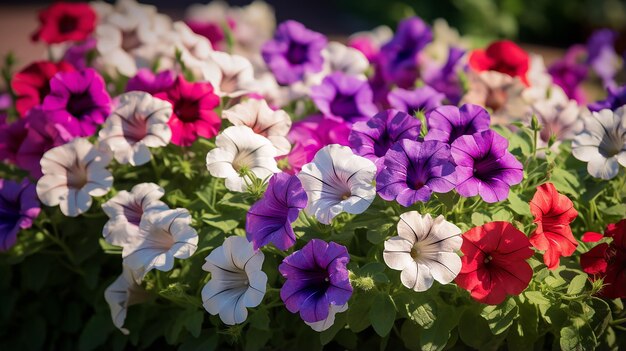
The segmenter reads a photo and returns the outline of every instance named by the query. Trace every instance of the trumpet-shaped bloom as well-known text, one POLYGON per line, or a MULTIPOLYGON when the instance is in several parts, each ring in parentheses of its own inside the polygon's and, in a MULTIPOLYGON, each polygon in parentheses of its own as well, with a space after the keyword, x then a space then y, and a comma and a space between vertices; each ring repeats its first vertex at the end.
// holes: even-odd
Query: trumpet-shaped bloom
POLYGON ((116 108, 106 122, 103 128, 99 133, 99 142, 109 148, 118 162, 122 164, 130 164, 134 166, 142 165, 150 161, 151 157, 150 148, 163 147, 168 145, 172 135, 168 122, 172 113, 172 107, 169 102, 153 97, 149 93, 135 91, 127 93, 121 95, 116 108))
POLYGON ((347 265, 350 259, 347 249, 343 246, 333 242, 327 243, 318 239, 312 239, 301 249, 286 257, 279 266, 279 271, 286 281, 280 291, 280 295, 288 310, 293 313, 299 312, 302 319, 309 324, 326 320, 330 313, 331 305, 341 306, 347 303, 352 294, 347 265))
POLYGON ((68 41, 80 41, 85 39, 94 31, 96 23, 96 14, 89 4, 85 3, 74 3, 58 2, 39 12, 40 27, 32 36, 33 40, 37 41, 41 40, 48 44, 53 44, 62 43, 68 41))
POLYGON ((110 161, 110 155, 95 148, 86 138, 77 138, 68 143, 54 148, 46 152, 41 160, 41 170, 43 174, 37 184, 37 194, 41 202, 48 206, 59 206, 63 214, 70 217, 74 217, 86 212, 92 205, 92 196, 104 196, 110 189, 114 180, 111 174, 106 168, 110 161))
POLYGON ((248 86, 255 81, 253 67, 249 60, 242 56, 229 54, 224 52, 215 51, 210 54, 210 58, 208 63, 204 70, 204 78, 212 84, 215 89, 215 93, 220 96, 227 96, 232 98, 241 96, 248 92, 248 86))
POLYGON ((153 95, 169 90, 175 82, 176 78, 175 72, 171 70, 165 70, 155 74, 148 69, 142 68, 137 71, 136 75, 128 80, 126 87, 126 92, 135 91, 143 91, 153 95))
POLYGON ((369 66, 368 59, 358 50, 338 42, 333 41, 328 43, 326 50, 324 52, 325 59, 328 63, 330 72, 340 72, 354 76, 365 76, 363 75, 369 66))
POLYGON ((315 216, 320 223, 330 224, 333 218, 342 212, 357 214, 364 212, 374 200, 376 193, 375 188, 372 184, 376 171, 376 166, 370 160, 354 154, 349 147, 333 144, 325 147, 318 151, 311 163, 304 165, 298 176, 307 194, 308 202, 305 211, 309 214, 315 216))
POLYGON ((604 179, 611 179, 618 175, 620 169, 620 165, 626 166, 626 107, 621 107, 614 112, 608 109, 597 112, 593 112, 591 116, 584 118, 584 128, 582 132, 575 137, 572 143, 572 155, 581 161, 588 162, 587 167, 588 172, 594 177, 604 179))
POLYGON ((401 281, 403 285, 418 292, 428 290, 435 280, 442 284, 447 284, 453 281, 461 269, 461 260, 456 251, 460 251, 463 240, 460 235, 461 231, 458 227, 444 219, 441 215, 434 219, 429 214, 421 215, 416 211, 412 211, 401 214, 397 227, 398 235, 386 240, 384 244, 383 259, 390 268, 401 271, 401 281))
POLYGON ((112 284, 108 286, 104 293, 105 300, 109 306, 113 323, 124 335, 129 335, 129 330, 123 327, 127 314, 128 308, 133 305, 140 303, 148 299, 148 293, 138 284, 131 271, 125 266, 122 273, 112 284))
POLYGON ((408 207, 419 201, 424 202, 429 200, 432 192, 444 193, 454 189, 456 183, 455 166, 451 161, 450 146, 438 141, 427 141, 421 142, 405 139, 396 143, 385 155, 385 167, 378 175, 376 179, 376 186, 378 194, 384 199, 390 201, 395 200, 403 206, 408 207))
POLYGON ((387 98, 391 107, 398 110, 414 116, 418 112, 428 112, 440 106, 445 97, 445 95, 432 88, 429 86, 425 86, 412 90, 408 90, 400 88, 395 88, 388 94, 387 98))
POLYGON ((424 140, 436 140, 451 144, 459 137, 465 135, 471 135, 475 133, 488 130, 490 125, 490 115, 483 107, 471 104, 465 104, 459 108, 449 105, 438 107, 429 113, 428 118, 428 132, 424 140))
POLYGON ((315 104, 324 116, 339 119, 343 119, 350 123, 370 119, 378 110, 373 102, 373 94, 368 82, 340 72, 336 72, 329 75, 322 81, 321 85, 315 86, 311 89, 311 97, 315 104))
POLYGON ((61 72, 73 71, 74 67, 68 63, 63 61, 56 63, 48 61, 37 61, 27 66, 15 74, 11 81, 11 86, 13 91, 16 96, 15 107, 21 117, 25 117, 28 111, 32 108, 42 103, 44 99, 50 92, 50 81, 56 73, 61 72))
POLYGON ((225 184, 228 189, 232 191, 242 192, 246 191, 248 184, 251 184, 251 180, 247 172, 253 173, 257 178, 264 179, 271 175, 280 171, 277 167, 275 159, 277 152, 271 142, 266 138, 256 133, 250 128, 246 126, 232 126, 223 131, 216 139, 216 148, 212 150, 207 154, 206 161, 207 168, 212 176, 220 178, 225 178, 225 184))
POLYGON ((528 85, 527 74, 529 67, 529 57, 527 53, 512 41, 506 40, 492 42, 486 49, 478 49, 471 52, 469 58, 469 66, 476 71, 480 72, 485 71, 495 71, 506 74, 512 77, 519 77, 524 84, 528 85))
POLYGON ((26 179, 19 183, 5 179, 0 179, 0 251, 7 251, 16 243, 17 235, 20 230, 30 228, 40 212, 40 207, 36 192, 35 186, 26 179))
POLYGON ((574 138, 576 134, 580 133, 583 128, 583 121, 581 117, 584 111, 579 108, 575 100, 563 101, 553 101, 545 100, 534 103, 532 107, 534 113, 541 127, 538 140, 538 148, 547 146, 551 137, 555 137, 553 147, 556 151, 561 141, 570 140, 574 138))
POLYGON ((231 325, 243 323, 248 315, 247 308, 258 306, 262 301, 266 291, 267 275, 261 270, 264 259, 263 252, 253 250, 252 244, 242 237, 232 236, 225 239, 224 244, 216 248, 206 257, 206 261, 202 268, 211 273, 211 279, 202 290, 202 299, 205 309, 212 315, 219 314, 221 320, 226 324, 231 325))

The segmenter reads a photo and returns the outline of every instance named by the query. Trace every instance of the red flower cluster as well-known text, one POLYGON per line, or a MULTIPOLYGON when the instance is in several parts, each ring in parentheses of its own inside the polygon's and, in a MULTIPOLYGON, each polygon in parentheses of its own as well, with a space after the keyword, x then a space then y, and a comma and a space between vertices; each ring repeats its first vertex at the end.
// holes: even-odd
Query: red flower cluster
POLYGON ((16 108, 21 117, 25 117, 28 111, 32 108, 42 103, 44 98, 49 94, 50 90, 49 82, 54 75, 59 72, 75 71, 74 67, 70 64, 62 61, 57 63, 46 61, 38 61, 29 65, 14 75, 11 83, 12 89, 16 96, 16 108))
POLYGON ((543 257, 545 265, 550 269, 555 269, 559 266, 560 256, 571 256, 575 251, 578 243, 573 235, 569 224, 577 217, 578 213, 574 208, 571 200, 566 196, 558 192, 552 183, 545 183, 538 187, 536 192, 530 203, 530 211, 534 216, 537 227, 531 235, 530 240, 531 244, 537 249, 545 252, 543 257))
POLYGON ((85 39, 94 31, 96 23, 96 12, 86 3, 71 3, 57 2, 39 13, 40 28, 33 34, 32 39, 35 41, 41 40, 49 44, 53 44, 62 43, 68 41, 80 41, 85 39))
POLYGON ((519 77, 524 84, 528 85, 528 81, 526 75, 529 68, 529 57, 527 53, 512 41, 503 40, 494 42, 485 49, 478 49, 471 52, 469 58, 469 66, 474 70, 479 72, 486 71, 495 71, 506 74, 512 77, 519 77))
POLYGON ((469 291, 474 299, 482 303, 495 305, 504 301, 507 295, 519 295, 528 285, 532 277, 533 270, 526 260, 533 255, 529 241, 525 234, 514 227, 511 223, 498 221, 487 223, 479 227, 475 227, 463 234, 463 243, 461 249, 464 255, 461 259, 462 263, 462 268, 455 281, 459 286, 469 291))
MULTIPOLYGON (((602 243, 596 246, 589 251, 581 255, 580 263, 583 271, 591 275, 590 280, 602 279, 606 286, 600 291, 600 295, 607 298, 626 298, 626 219, 623 219, 615 224, 609 224, 605 231, 604 236, 613 239, 611 243, 602 243)), ((603 236, 598 233, 586 233, 585 237, 586 241, 599 239, 603 236)))

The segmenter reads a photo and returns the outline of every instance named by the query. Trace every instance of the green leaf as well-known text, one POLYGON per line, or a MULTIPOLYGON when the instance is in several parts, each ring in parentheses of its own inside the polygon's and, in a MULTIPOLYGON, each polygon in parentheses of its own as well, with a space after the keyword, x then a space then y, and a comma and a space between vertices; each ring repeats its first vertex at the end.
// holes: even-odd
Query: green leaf
POLYGON ((622 203, 622 204, 615 205, 606 209, 602 211, 603 214, 608 215, 619 216, 623 216, 626 212, 626 204, 622 203))
POLYGON ((567 171, 560 168, 555 168, 550 179, 550 180, 555 186, 558 191, 562 193, 566 193, 570 195, 575 198, 579 198, 580 192, 575 189, 580 187, 580 184, 576 176, 567 171))
POLYGON ((474 226, 480 226, 486 223, 491 221, 490 217, 484 214, 478 212, 474 212, 471 216, 471 221, 474 226))
POLYGON ((591 328, 582 318, 577 317, 569 320, 566 323, 560 330, 560 334, 559 343, 562 350, 567 351, 574 351, 591 350, 595 349, 597 345, 597 341, 593 331, 591 328))
POLYGON ((400 334, 405 347, 411 351, 420 351, 420 344, 421 334, 422 328, 417 325, 409 320, 405 320, 401 327, 400 334))
POLYGON ((378 335, 382 337, 386 336, 391 330, 395 321, 396 311, 393 301, 389 295, 385 293, 380 293, 375 297, 371 308, 369 312, 369 316, 372 326, 378 335))
POLYGON ((270 331, 270 320, 269 316, 268 309, 264 308, 261 308, 252 313, 252 314, 249 318, 250 325, 257 329, 262 330, 270 331))
MULTIPOLYGON (((347 313, 340 313, 335 315, 335 321, 333 325, 329 328, 325 330, 320 333, 320 341, 323 346, 329 343, 334 339, 338 332, 342 330, 345 326, 347 321, 347 313)), ((350 334, 354 335, 353 333, 350 334)))
POLYGON ((607 302, 601 299, 594 297, 588 302, 594 313, 589 322, 590 326, 593 328, 594 334, 598 337, 602 336, 612 320, 612 312, 607 302))
POLYGON ((506 336, 506 333, 499 334, 494 336, 490 329, 486 320, 480 317, 480 310, 470 309, 466 309, 461 316, 458 327, 459 337, 466 345, 479 350, 493 350, 497 349, 499 344, 503 341, 506 336))
POLYGON ((495 306, 485 306, 481 312, 481 315, 488 323, 490 329, 493 334, 496 335, 500 334, 507 330, 512 324, 514 320, 518 315, 519 310, 515 301, 513 298, 509 298, 504 302, 495 306))
POLYGON ((531 216, 531 214, 528 202, 522 200, 515 192, 511 191, 508 198, 508 207, 516 213, 523 216, 531 216))
POLYGON ((400 301, 396 300, 396 304, 404 306, 404 312, 409 319, 426 329, 430 328, 433 326, 438 314, 436 301, 426 293, 405 293, 398 296, 400 301))
POLYGON ((458 324, 459 316, 460 318, 459 308, 454 308, 450 306, 439 304, 437 318, 431 328, 421 330, 419 344, 422 351, 440 351, 445 348, 450 338, 450 332, 458 324))
POLYGON ((192 336, 196 338, 199 337, 202 329, 202 325, 204 318, 205 312, 201 310, 197 310, 188 314, 186 318, 184 323, 185 329, 187 329, 192 336))
POLYGON ((383 223, 385 224, 375 226, 372 228, 368 228, 367 233, 367 240, 376 245, 384 242, 387 237, 391 234, 395 227, 395 223, 383 223))
POLYGON ((577 275, 570 281, 570 282, 568 286, 567 293, 569 295, 576 295, 580 294, 584 291, 586 283, 588 279, 588 275, 586 273, 582 273, 577 275))
POLYGON ((214 331, 209 332, 205 331, 197 338, 188 338, 178 349, 178 351, 212 351, 218 349, 218 343, 219 339, 217 333, 214 331))
POLYGON ((228 233, 238 227, 239 223, 238 221, 233 219, 227 218, 222 214, 204 214, 202 217, 202 221, 207 224, 214 227, 219 229, 225 233, 228 233))
POLYGON ((348 324, 350 328, 353 332, 357 333, 367 328, 370 324, 370 320, 369 316, 370 308, 374 299, 374 295, 370 293, 365 293, 361 294, 358 294, 352 298, 354 302, 350 302, 350 307, 347 312, 348 314, 348 324))
POLYGON ((502 221, 511 222, 513 219, 513 215, 508 211, 504 209, 500 209, 491 216, 493 221, 502 221))
POLYGON ((78 350, 84 351, 93 350, 103 345, 112 331, 113 325, 110 319, 110 315, 102 313, 94 315, 91 317, 84 327, 78 341, 78 350))
POLYGON ((245 340, 246 342, 245 347, 245 351, 254 351, 262 349, 266 345, 270 338, 272 334, 255 328, 249 328, 246 334, 245 340))
POLYGON ((518 304, 519 312, 519 316, 512 328, 510 328, 507 338, 507 345, 509 350, 514 351, 519 351, 532 350, 535 343, 538 337, 538 325, 540 317, 536 306, 528 302, 518 304))

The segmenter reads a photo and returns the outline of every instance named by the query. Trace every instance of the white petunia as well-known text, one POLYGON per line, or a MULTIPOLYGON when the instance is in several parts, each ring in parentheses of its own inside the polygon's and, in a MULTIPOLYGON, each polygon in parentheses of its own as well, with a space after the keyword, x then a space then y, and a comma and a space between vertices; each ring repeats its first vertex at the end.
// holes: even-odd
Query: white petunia
POLYGON ((460 235, 461 231, 458 227, 444 219, 441 215, 433 220, 430 214, 420 215, 416 210, 401 214, 397 229, 398 235, 385 241, 384 246, 383 258, 386 264, 392 269, 401 271, 401 281, 403 285, 418 292, 428 290, 436 279, 440 284, 447 284, 453 281, 461 269, 461 260, 456 251, 460 250, 463 241, 460 235))
POLYGON ((85 212, 92 206, 92 196, 104 196, 110 189, 114 180, 111 174, 106 168, 110 161, 110 155, 96 148, 85 138, 76 138, 70 142, 47 151, 43 156, 40 162, 43 175, 37 183, 37 194, 42 203, 48 206, 59 206, 63 214, 70 217, 75 217, 85 212))
POLYGON ((540 148, 547 147, 549 139, 554 135, 555 141, 551 149, 556 152, 561 141, 569 140, 573 139, 576 134, 580 133, 583 127, 583 122, 581 115, 588 112, 586 108, 582 108, 573 100, 562 102, 547 100, 537 102, 532 105, 532 110, 538 121, 541 126, 537 146, 540 148))
POLYGON ((292 124, 290 117, 285 111, 281 110, 274 111, 270 108, 265 100, 250 99, 238 104, 227 110, 223 111, 222 116, 236 126, 243 125, 250 127, 256 133, 268 138, 276 148, 279 156, 289 153, 291 146, 287 136, 292 124))
POLYGON ((590 175, 597 178, 606 179, 612 179, 619 173, 620 165, 626 166, 626 107, 620 107, 614 112, 607 109, 597 112, 593 112, 591 116, 584 118, 584 130, 573 139, 572 146, 572 154, 581 161, 588 162, 587 169, 590 175))
POLYGON ((342 212, 357 214, 364 212, 374 200, 377 192, 372 184, 376 173, 376 167, 373 162, 363 157, 354 154, 350 148, 336 144, 331 144, 319 150, 311 162, 303 166, 298 176, 308 197, 308 203, 305 209, 307 213, 316 217, 319 222, 326 224, 330 224, 333 218, 342 212))
POLYGON ((190 257, 197 250, 198 236, 196 230, 190 226, 191 218, 188 210, 181 208, 161 211, 152 211, 145 213, 142 217, 137 234, 130 239, 128 244, 123 246, 122 255, 125 263, 133 272, 138 281, 142 280, 150 270, 155 269, 162 271, 168 271, 173 268, 174 258, 184 259, 190 257))
POLYGON ((344 312, 349 308, 347 303, 340 306, 337 306, 331 303, 328 316, 326 319, 316 322, 309 323, 305 321, 305 323, 311 327, 314 331, 321 332, 326 330, 330 328, 334 324, 335 320, 335 314, 344 312))
POLYGON ((124 335, 129 335, 129 330, 123 327, 127 314, 128 307, 142 302, 147 300, 149 295, 136 281, 132 275, 131 271, 124 266, 123 273, 109 286, 108 286, 104 293, 105 300, 109 306, 113 323, 124 335))
POLYGON ((224 52, 215 51, 211 53, 210 58, 203 72, 205 80, 210 82, 213 86, 216 94, 220 96, 237 97, 248 93, 246 87, 250 86, 255 79, 252 65, 245 57, 237 55, 231 55, 224 52))
POLYGON ((329 72, 341 72, 346 74, 365 78, 364 72, 369 68, 369 61, 359 50, 352 48, 338 42, 333 41, 328 43, 327 47, 323 52, 324 58, 328 66, 329 72))
POLYGON ((202 268, 211 273, 211 279, 204 287, 202 291, 202 299, 205 309, 212 315, 219 314, 220 318, 225 324, 232 325, 244 322, 248 316, 247 308, 259 306, 266 292, 267 276, 261 269, 265 257, 261 251, 254 251, 253 246, 246 238, 237 236, 226 237, 223 245, 214 249, 206 258, 206 262, 202 268))
POLYGON ((424 54, 435 62, 436 65, 444 65, 448 58, 450 47, 454 47, 467 49, 471 46, 468 40, 460 36, 458 30, 450 26, 446 20, 442 18, 438 18, 433 21, 432 29, 433 39, 424 49, 424 54))
POLYGON ((164 42, 168 44, 158 46, 161 50, 159 58, 159 69, 173 69, 176 65, 176 50, 180 52, 180 60, 185 66, 185 68, 191 71, 195 77, 201 77, 208 64, 207 63, 213 51, 210 41, 205 37, 195 33, 183 22, 173 22, 173 30, 165 35, 164 42))
POLYGON ((210 151, 207 155, 206 160, 207 168, 212 176, 220 178, 225 178, 225 186, 232 191, 243 192, 247 190, 247 186, 251 183, 251 179, 244 173, 249 172, 253 173, 257 178, 263 179, 267 178, 274 173, 279 173, 275 158, 277 155, 277 149, 272 145, 271 141, 261 135, 257 134, 250 128, 246 126, 231 126, 226 129, 216 137, 216 148, 210 151))
POLYGON ((142 165, 150 161, 151 155, 149 148, 162 147, 169 144, 172 134, 168 122, 172 112, 172 106, 169 102, 156 98, 145 92, 134 91, 120 95, 118 106, 108 118, 99 134, 99 143, 105 145, 111 150, 116 160, 121 164, 142 165))
POLYGON ((126 246, 136 238, 139 237, 139 226, 144 213, 152 211, 164 211, 169 209, 167 205, 159 200, 164 194, 164 189, 153 183, 142 183, 134 186, 130 192, 126 191, 121 191, 102 205, 102 209, 110 219, 105 225, 103 229, 104 240, 113 245, 120 246, 126 246))
POLYGON ((532 105, 536 103, 545 101, 551 104, 565 104, 570 100, 562 89, 562 88, 557 85, 553 84, 553 80, 546 67, 542 56, 531 53, 530 58, 529 69, 527 75, 529 86, 524 88, 522 92, 522 98, 528 105, 532 105))

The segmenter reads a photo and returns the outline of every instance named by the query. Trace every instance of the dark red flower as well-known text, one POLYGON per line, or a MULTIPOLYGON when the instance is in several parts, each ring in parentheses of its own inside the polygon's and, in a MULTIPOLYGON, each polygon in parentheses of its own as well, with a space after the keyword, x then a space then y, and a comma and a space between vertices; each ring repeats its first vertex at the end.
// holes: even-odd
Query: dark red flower
POLYGON ((626 298, 626 219, 623 219, 617 223, 608 225, 605 231, 605 236, 613 239, 611 243, 602 243, 596 246, 587 252, 581 255, 580 263, 583 271, 591 275, 590 280, 602 279, 605 285, 598 295, 608 298, 626 298))
POLYGON ((96 12, 86 3, 73 3, 57 2, 39 13, 40 28, 33 34, 32 38, 35 42, 41 40, 49 44, 54 44, 69 41, 80 41, 85 39, 94 31, 96 23, 96 12))
POLYGON ((527 53, 512 41, 503 40, 494 42, 485 49, 478 49, 471 52, 469 58, 469 66, 476 71, 480 72, 485 71, 495 71, 506 74, 512 77, 519 77, 524 84, 528 85, 528 81, 526 75, 529 68, 529 57, 527 53))
POLYGON ((556 269, 559 265, 559 261, 561 256, 567 257, 572 255, 579 244, 573 235, 569 224, 577 217, 578 213, 574 208, 571 200, 566 196, 558 192, 552 183, 546 183, 539 186, 534 196, 530 202, 530 211, 534 216, 537 227, 531 235, 530 240, 531 244, 537 249, 545 252, 543 257, 545 265, 550 269, 556 269))
POLYGON ((25 117, 28 111, 32 108, 42 103, 44 98, 49 94, 50 90, 49 82, 54 75, 58 72, 74 71, 74 67, 68 63, 62 61, 58 63, 47 61, 37 61, 29 65, 14 75, 11 84, 13 90, 16 96, 16 108, 21 117, 25 117))
POLYGON ((460 287, 469 291, 472 297, 480 302, 494 305, 503 302, 508 295, 519 295, 528 285, 532 277, 533 270, 526 260, 533 255, 528 238, 510 223, 498 221, 487 223, 481 226, 473 228, 463 234, 463 243, 461 249, 463 253, 461 270, 455 281, 460 287))

